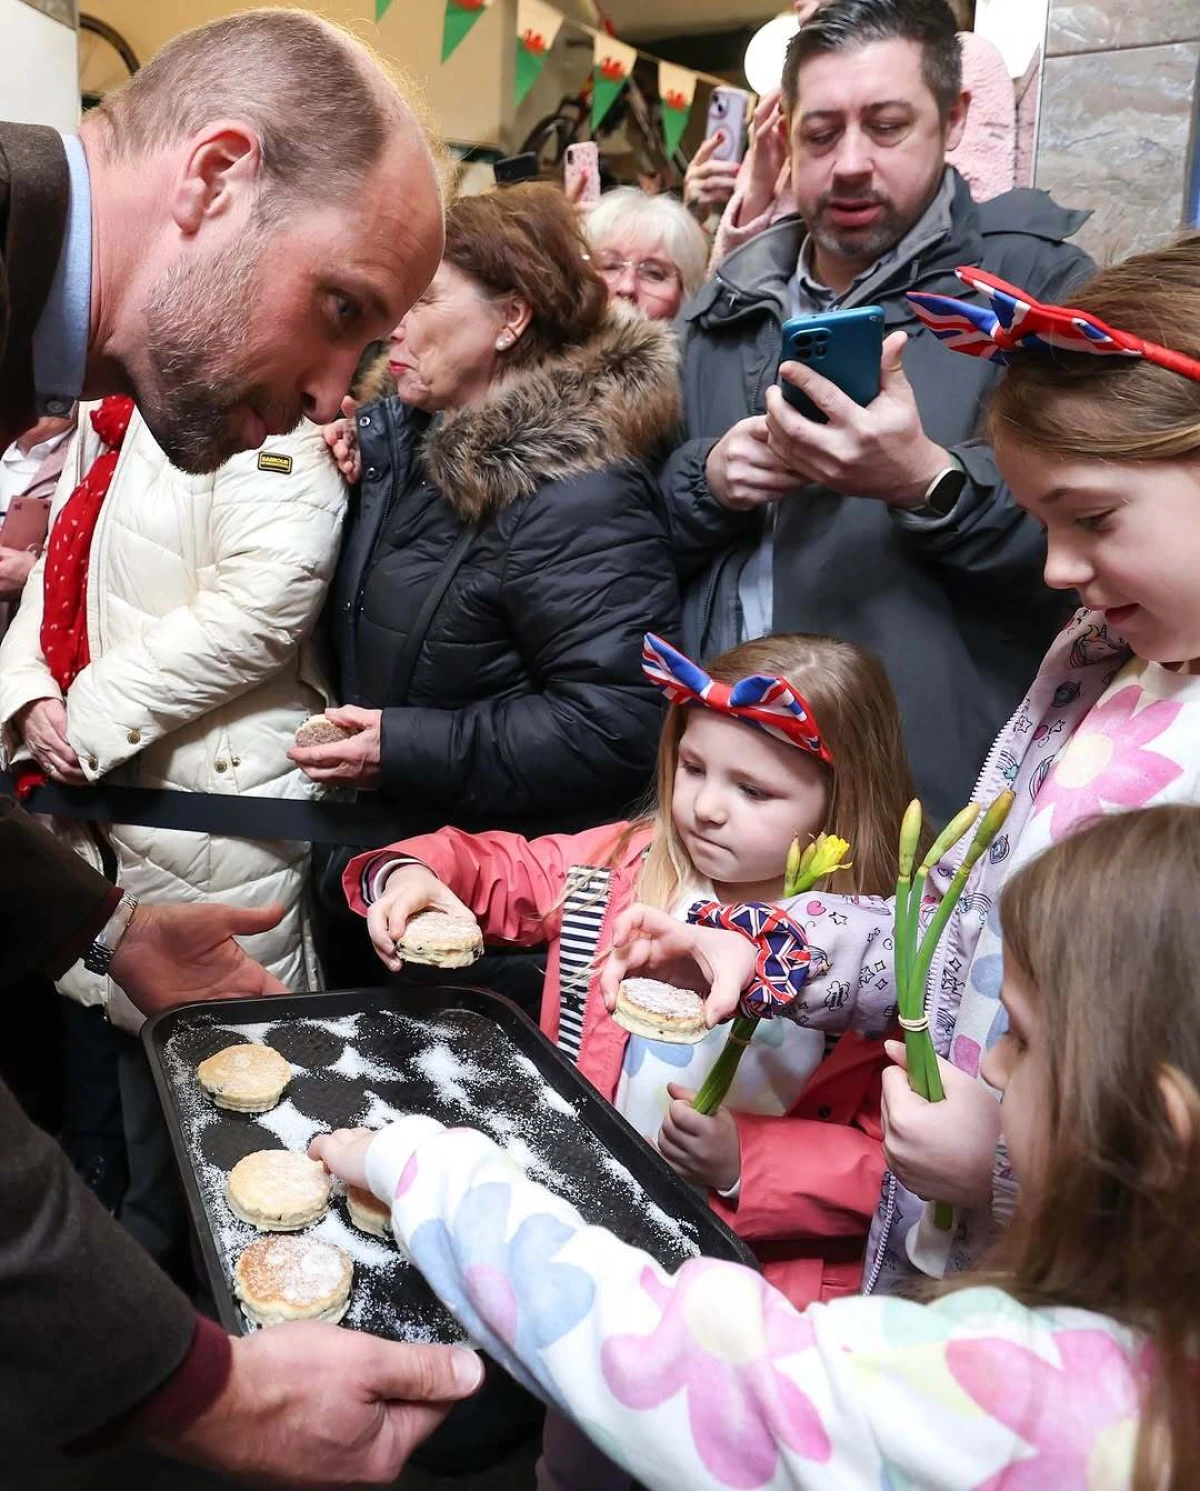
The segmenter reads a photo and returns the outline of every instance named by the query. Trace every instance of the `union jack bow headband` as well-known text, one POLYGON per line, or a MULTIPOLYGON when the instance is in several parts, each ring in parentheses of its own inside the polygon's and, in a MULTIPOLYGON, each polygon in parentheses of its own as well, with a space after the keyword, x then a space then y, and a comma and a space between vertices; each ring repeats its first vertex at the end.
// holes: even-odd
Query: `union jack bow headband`
POLYGON ((1030 295, 980 268, 958 267, 956 277, 984 297, 984 304, 973 304, 939 294, 908 292, 918 317, 952 350, 1003 363, 1017 349, 1049 350, 1056 348, 1074 352, 1140 358, 1200 382, 1200 360, 1109 326, 1080 310, 1039 303, 1030 295))
POLYGON ((772 736, 805 751, 827 764, 832 764, 832 757, 822 738, 815 717, 806 700, 786 678, 752 674, 731 685, 715 680, 700 666, 653 633, 644 637, 642 666, 645 674, 674 705, 700 705, 759 728, 772 736))

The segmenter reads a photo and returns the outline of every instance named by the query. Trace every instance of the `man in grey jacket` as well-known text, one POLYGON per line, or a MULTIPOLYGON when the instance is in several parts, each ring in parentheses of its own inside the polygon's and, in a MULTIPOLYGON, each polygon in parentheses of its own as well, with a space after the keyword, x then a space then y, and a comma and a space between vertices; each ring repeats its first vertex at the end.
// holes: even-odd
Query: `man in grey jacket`
POLYGON ((686 437, 663 471, 677 555, 686 582, 685 645, 706 657, 748 636, 794 631, 828 634, 856 642, 882 658, 899 699, 918 786, 930 812, 946 818, 967 800, 987 746, 1019 700, 1065 610, 1040 581, 1045 544, 1036 524, 1015 505, 980 434, 983 409, 1000 369, 990 362, 951 357, 916 321, 905 295, 911 289, 968 294, 954 276, 956 265, 980 265, 1048 300, 1060 297, 1092 267, 1084 252, 1065 242, 1087 215, 1060 209, 1043 193, 1020 189, 978 206, 944 157, 961 135, 968 107, 953 16, 941 0, 828 0, 793 41, 782 79, 792 178, 800 216, 783 220, 730 256, 681 316, 686 437), (788 317, 866 305, 883 308, 886 334, 879 397, 864 410, 806 366, 779 366, 782 324, 788 317), (779 375, 805 391, 829 421, 807 420, 782 398, 779 375))

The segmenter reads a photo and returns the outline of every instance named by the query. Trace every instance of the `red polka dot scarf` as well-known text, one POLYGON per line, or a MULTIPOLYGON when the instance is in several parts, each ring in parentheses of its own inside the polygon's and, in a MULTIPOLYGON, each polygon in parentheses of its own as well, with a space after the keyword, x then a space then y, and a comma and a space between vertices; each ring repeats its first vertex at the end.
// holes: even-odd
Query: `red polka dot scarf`
MULTIPOLYGON (((91 546, 100 512, 112 481, 123 442, 134 411, 134 401, 126 396, 109 396, 91 414, 91 423, 105 446, 56 518, 48 540, 43 586, 43 617, 40 632, 41 650, 55 682, 66 696, 72 682, 90 661, 87 631, 87 585, 91 546)), ((34 762, 23 762, 15 769, 17 798, 25 801, 35 789, 46 784, 46 776, 34 762)))
POLYGON ((87 631, 87 585, 91 546, 100 511, 114 476, 120 450, 134 411, 134 401, 125 395, 106 397, 89 416, 106 449, 95 461, 63 507, 50 533, 44 575, 43 615, 40 638, 43 655, 58 686, 66 694, 77 675, 86 667, 90 659, 87 631))

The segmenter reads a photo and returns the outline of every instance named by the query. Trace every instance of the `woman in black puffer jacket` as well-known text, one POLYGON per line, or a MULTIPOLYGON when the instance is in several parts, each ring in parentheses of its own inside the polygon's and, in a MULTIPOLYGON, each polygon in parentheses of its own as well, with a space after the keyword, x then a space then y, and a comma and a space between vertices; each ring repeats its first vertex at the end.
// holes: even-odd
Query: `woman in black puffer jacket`
POLYGON ((359 732, 343 743, 293 753, 313 779, 374 789, 418 831, 447 823, 533 833, 568 829, 619 817, 641 795, 652 771, 660 720, 659 701, 640 673, 641 638, 647 630, 676 634, 679 598, 670 546, 651 465, 675 435, 679 417, 675 347, 669 330, 613 305, 590 263, 573 211, 554 187, 527 185, 460 200, 448 209, 446 254, 432 285, 393 334, 389 359, 399 397, 359 408, 342 434, 358 477, 331 603, 344 709, 330 714, 359 732))

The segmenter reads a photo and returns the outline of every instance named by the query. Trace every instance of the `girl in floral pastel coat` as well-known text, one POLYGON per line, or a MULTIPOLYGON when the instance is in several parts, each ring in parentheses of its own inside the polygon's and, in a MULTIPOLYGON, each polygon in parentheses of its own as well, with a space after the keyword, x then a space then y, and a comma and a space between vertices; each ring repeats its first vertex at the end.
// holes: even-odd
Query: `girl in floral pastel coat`
POLYGON ((1003 1092, 1002 1126, 1021 1189, 1017 1220, 982 1268, 922 1303, 890 1298, 843 1298, 798 1312, 760 1277, 742 1266, 698 1258, 672 1275, 526 1178, 488 1137, 413 1115, 378 1133, 344 1131, 316 1139, 310 1151, 337 1174, 391 1202, 394 1236, 479 1344, 582 1429, 650 1491, 868 1491, 904 1487, 957 1491, 1190 1491, 1200 1457, 1195 1362, 1200 1316, 1200 1013, 1194 970, 1200 965, 1200 808, 1173 806, 1105 818, 1060 841, 1013 878, 1003 892, 1006 1033, 984 1057, 984 1076, 1003 1092))
MULTIPOLYGON (((1200 233, 1101 271, 1074 296, 1075 312, 1041 306, 1021 313, 1002 289, 980 306, 935 298, 926 307, 939 334, 963 351, 1001 351, 1011 365, 991 404, 989 423, 998 463, 1018 503, 1042 522, 1047 534, 1046 582, 1078 593, 1084 607, 1055 642, 1026 698, 988 753, 973 797, 984 804, 1009 787, 1017 796, 1004 832, 969 882, 931 969, 926 998, 936 1044, 954 1065, 943 1069, 948 1101, 930 1106, 909 1091, 903 1072, 885 1072, 885 1150, 890 1161, 868 1255, 865 1288, 887 1287, 919 1268, 936 1275, 980 1255, 1011 1204, 1011 1180, 996 1153, 997 1108, 978 1078, 982 1057, 1003 1033, 998 895, 1014 871, 1094 817, 1160 803, 1200 800, 1200 233), (918 1197, 959 1206, 957 1233, 939 1234, 918 1197)), ((876 1028, 895 1008, 890 951, 869 940, 883 903, 870 907, 823 895, 790 909, 830 959, 828 971, 813 974, 786 1014, 839 1027, 876 1028), (829 989, 852 991, 831 1019, 829 989)), ((603 974, 609 999, 627 966, 678 978, 698 945, 718 979, 715 1013, 729 1014, 752 967, 751 950, 729 933, 687 929, 635 908, 617 932, 623 944, 603 974)), ((939 896, 963 852, 960 847, 930 880, 939 896)), ((984 298, 996 289, 978 270, 959 273, 984 298)))

